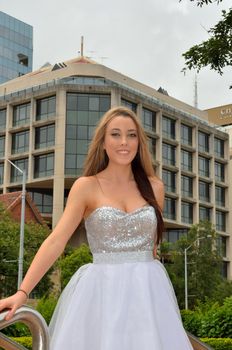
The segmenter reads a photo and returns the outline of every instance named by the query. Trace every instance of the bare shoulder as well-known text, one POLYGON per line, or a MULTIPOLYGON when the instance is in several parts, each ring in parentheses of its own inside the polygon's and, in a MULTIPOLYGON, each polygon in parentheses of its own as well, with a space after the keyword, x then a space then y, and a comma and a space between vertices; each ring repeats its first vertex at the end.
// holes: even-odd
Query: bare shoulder
POLYGON ((79 198, 86 199, 86 201, 88 200, 88 196, 91 194, 94 188, 95 184, 94 177, 92 176, 82 176, 75 181, 71 188, 70 192, 70 196, 77 196, 77 194, 79 198))
POLYGON ((163 181, 159 178, 155 176, 151 177, 149 177, 149 180, 151 184, 154 194, 159 205, 161 209, 162 210, 163 210, 164 202, 164 196, 165 194, 164 185, 163 181))

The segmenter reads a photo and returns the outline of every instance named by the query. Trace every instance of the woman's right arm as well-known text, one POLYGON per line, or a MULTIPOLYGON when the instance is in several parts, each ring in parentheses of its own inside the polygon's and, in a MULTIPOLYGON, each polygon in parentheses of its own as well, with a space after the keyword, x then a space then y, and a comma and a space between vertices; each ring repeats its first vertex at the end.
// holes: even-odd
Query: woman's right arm
MULTIPOLYGON (((52 233, 48 237, 42 244, 34 258, 21 284, 20 289, 24 290, 28 294, 29 294, 48 270, 62 253, 68 241, 83 217, 90 196, 91 185, 90 187, 88 178, 83 177, 76 180, 70 191, 68 198, 66 207, 62 216, 52 233)), ((9 307, 10 310, 5 319, 10 319, 14 313, 26 300, 26 294, 21 291, 17 291, 13 296, 0 301, 0 311, 9 307)))

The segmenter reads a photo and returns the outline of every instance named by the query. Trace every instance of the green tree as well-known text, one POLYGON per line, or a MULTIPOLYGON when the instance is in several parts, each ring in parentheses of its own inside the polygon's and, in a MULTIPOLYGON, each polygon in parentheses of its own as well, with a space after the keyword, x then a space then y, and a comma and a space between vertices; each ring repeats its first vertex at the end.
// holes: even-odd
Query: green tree
POLYGON ((61 270, 61 285, 62 289, 66 286, 73 274, 83 265, 92 262, 92 256, 91 252, 89 248, 86 244, 82 244, 79 248, 75 249, 68 247, 67 246, 68 252, 59 262, 59 266, 61 270))
POLYGON ((185 283, 184 276, 184 249, 190 246, 192 247, 187 250, 188 274, 188 284, 189 306, 192 307, 196 304, 197 300, 203 301, 207 298, 212 298, 215 292, 215 291, 223 280, 221 272, 222 259, 216 248, 216 244, 217 234, 210 222, 200 222, 200 223, 192 226, 188 233, 188 235, 183 237, 173 245, 169 253, 170 256, 169 263, 165 264, 168 271, 174 287, 180 307, 184 308, 184 287, 185 283), (199 238, 198 242, 195 241, 199 238), (209 238, 206 236, 212 236, 209 238))
MULTIPOLYGON (((221 76, 223 73, 223 68, 227 67, 232 65, 232 7, 227 11, 223 10, 221 20, 213 27, 208 30, 209 39, 197 45, 192 46, 189 50, 182 54, 185 59, 185 66, 183 70, 185 73, 187 69, 195 69, 199 71, 204 67, 209 66, 213 70, 217 71, 221 76)), ((205 4, 207 5, 214 2, 220 3, 223 0, 196 0, 198 6, 202 6, 205 4)))
MULTIPOLYGON (((4 207, 0 205, 0 282, 0 297, 12 294, 17 290, 18 261, 20 230, 20 224, 14 221, 11 217, 9 213, 5 211, 4 207)), ((34 223, 25 224, 24 239, 24 258, 23 269, 25 274, 35 255, 40 245, 48 235, 49 231, 47 227, 34 223)), ((52 284, 51 284, 49 276, 52 270, 50 270, 44 277, 35 289, 34 294, 35 295, 41 296, 48 292, 52 284)))

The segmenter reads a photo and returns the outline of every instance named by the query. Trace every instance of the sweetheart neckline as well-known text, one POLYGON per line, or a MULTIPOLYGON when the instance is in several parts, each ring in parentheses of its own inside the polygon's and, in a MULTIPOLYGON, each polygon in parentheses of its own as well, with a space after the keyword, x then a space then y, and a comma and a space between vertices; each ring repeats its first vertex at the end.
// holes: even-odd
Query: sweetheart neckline
POLYGON ((146 204, 144 205, 143 206, 136 209, 130 212, 127 212, 119 208, 108 205, 104 205, 97 208, 92 211, 85 220, 85 222, 98 211, 102 209, 108 208, 111 209, 118 211, 122 213, 126 216, 132 215, 139 211, 140 210, 144 209, 145 208, 151 208, 149 207, 153 208, 154 207, 148 204, 146 204))

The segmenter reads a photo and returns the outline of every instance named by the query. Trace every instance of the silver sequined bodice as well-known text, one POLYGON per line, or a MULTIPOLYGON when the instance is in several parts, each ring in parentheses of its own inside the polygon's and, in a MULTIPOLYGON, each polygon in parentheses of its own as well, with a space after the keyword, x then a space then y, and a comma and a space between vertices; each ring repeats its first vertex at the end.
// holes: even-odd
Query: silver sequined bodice
POLYGON ((127 213, 117 208, 114 208, 110 206, 103 206, 98 208, 92 212, 85 222, 86 231, 90 249, 94 256, 101 256, 108 253, 127 253, 127 258, 130 253, 134 256, 134 253, 152 252, 156 238, 156 231, 157 221, 154 208, 150 205, 146 205, 130 213, 127 213))

